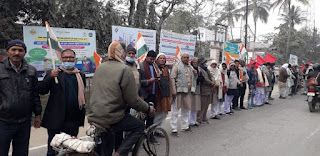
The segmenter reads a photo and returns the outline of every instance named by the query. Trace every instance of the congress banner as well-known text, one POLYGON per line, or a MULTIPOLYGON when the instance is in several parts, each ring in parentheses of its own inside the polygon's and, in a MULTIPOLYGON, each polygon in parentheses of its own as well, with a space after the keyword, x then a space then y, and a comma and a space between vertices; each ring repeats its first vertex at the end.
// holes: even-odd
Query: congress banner
MULTIPOLYGON (((86 72, 93 72, 95 68, 93 61, 93 52, 96 51, 96 35, 94 30, 79 29, 67 28, 58 28, 52 27, 52 29, 63 49, 71 49, 75 51, 77 59, 76 66, 79 70, 86 72)), ((27 51, 25 59, 27 60, 27 62, 34 66, 40 74, 42 73, 47 69, 53 68, 52 67, 50 49, 47 43, 47 34, 46 27, 32 26, 23 26, 23 31, 24 41, 27 47, 27 51)), ((58 66, 60 63, 53 49, 55 61, 58 66)))
POLYGON ((196 42, 196 36, 192 35, 190 35, 180 34, 161 29, 160 40, 160 46, 159 51, 167 55, 167 62, 174 62, 174 58, 177 47, 178 46, 180 47, 181 53, 188 53, 190 56, 190 58, 194 57, 195 48, 196 42))
POLYGON ((134 28, 118 26, 112 26, 112 41, 118 41, 123 42, 127 45, 131 44, 134 48, 137 41, 138 35, 140 32, 148 48, 148 50, 156 50, 156 32, 155 30, 143 29, 134 28))
POLYGON ((240 47, 239 45, 228 42, 225 42, 224 45, 222 60, 224 62, 226 62, 226 54, 227 52, 230 57, 231 55, 231 57, 236 59, 240 57, 240 47))

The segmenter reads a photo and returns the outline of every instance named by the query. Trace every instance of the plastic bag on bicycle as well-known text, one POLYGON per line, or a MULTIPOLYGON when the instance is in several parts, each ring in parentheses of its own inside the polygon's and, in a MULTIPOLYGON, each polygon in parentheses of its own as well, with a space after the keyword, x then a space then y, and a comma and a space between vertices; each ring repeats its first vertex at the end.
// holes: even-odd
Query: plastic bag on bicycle
POLYGON ((58 148, 62 146, 63 147, 69 148, 79 153, 89 153, 93 150, 95 146, 95 142, 82 140, 79 139, 71 136, 65 133, 59 133, 61 134, 56 134, 52 140, 50 144, 51 146, 56 147, 58 148))

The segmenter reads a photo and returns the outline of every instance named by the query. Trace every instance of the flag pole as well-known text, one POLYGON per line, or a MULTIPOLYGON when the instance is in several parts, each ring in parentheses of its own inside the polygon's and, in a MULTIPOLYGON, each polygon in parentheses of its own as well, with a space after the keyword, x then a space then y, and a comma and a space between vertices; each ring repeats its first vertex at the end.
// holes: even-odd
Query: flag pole
MULTIPOLYGON (((51 41, 51 40, 49 37, 48 40, 50 49, 51 57, 53 68, 54 71, 55 69, 55 62, 52 50, 51 41)), ((56 85, 57 83, 58 85, 58 81, 57 77, 54 77, 56 85)))

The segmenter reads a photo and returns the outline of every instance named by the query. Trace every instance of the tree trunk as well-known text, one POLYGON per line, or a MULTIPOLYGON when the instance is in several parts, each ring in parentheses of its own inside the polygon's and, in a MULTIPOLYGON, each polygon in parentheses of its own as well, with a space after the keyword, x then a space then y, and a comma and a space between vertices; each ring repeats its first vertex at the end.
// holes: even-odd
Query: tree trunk
POLYGON ((130 10, 128 18, 128 23, 129 25, 133 25, 133 17, 135 9, 135 0, 130 0, 130 5, 129 12, 130 10))
POLYGON ((256 42, 256 38, 257 26, 257 21, 255 19, 254 24, 254 30, 255 28, 254 33, 254 42, 256 42))
POLYGON ((230 27, 231 37, 232 41, 233 40, 233 36, 232 27, 230 27))

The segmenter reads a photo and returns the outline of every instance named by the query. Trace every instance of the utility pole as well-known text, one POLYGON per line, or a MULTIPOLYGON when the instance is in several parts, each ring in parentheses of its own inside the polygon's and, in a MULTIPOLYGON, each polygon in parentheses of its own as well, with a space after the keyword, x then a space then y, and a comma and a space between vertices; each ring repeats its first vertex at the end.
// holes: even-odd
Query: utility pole
MULTIPOLYGON (((245 47, 248 52, 247 45, 247 38, 248 36, 247 37, 248 33, 247 34, 248 29, 247 31, 248 25, 247 27, 248 23, 248 0, 246 0, 246 14, 245 29, 245 47)), ((245 61, 246 63, 248 59, 248 58, 248 55, 245 61)))

